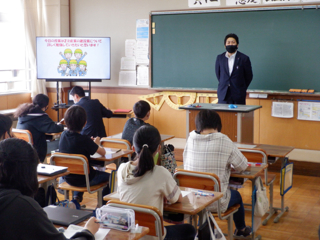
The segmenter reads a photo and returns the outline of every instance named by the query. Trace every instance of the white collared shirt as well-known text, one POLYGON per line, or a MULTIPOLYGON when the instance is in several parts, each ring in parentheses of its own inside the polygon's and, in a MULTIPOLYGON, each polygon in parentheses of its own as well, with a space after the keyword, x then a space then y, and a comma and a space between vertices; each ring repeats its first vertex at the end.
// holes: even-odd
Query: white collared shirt
POLYGON ((228 59, 229 75, 230 77, 232 73, 235 60, 235 57, 237 53, 237 51, 229 57, 228 54, 228 52, 225 53, 225 55, 228 59))

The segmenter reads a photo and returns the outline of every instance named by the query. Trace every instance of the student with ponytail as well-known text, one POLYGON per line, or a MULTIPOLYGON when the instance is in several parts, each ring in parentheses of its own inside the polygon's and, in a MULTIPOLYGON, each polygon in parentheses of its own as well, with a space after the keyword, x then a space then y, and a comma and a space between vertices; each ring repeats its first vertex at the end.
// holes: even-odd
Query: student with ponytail
MULTIPOLYGON (((137 155, 133 161, 121 164, 118 170, 118 190, 121 201, 138 204, 153 206, 159 209, 162 214, 163 212, 163 205, 165 199, 171 203, 179 202, 183 199, 179 188, 168 170, 161 166, 154 165, 154 157, 160 150, 161 137, 158 131, 154 126, 146 125, 139 128, 135 133, 133 139, 133 149, 137 155)), ((194 227, 189 224, 182 224, 178 225, 165 226, 165 232, 164 239, 189 240, 194 239, 196 233, 194 227)))
POLYGON ((43 162, 46 156, 47 152, 47 146, 45 133, 55 133, 62 132, 64 127, 61 125, 57 124, 51 120, 49 116, 44 112, 48 109, 49 97, 43 94, 38 94, 33 98, 33 102, 29 103, 21 104, 17 109, 14 115, 18 118, 17 129, 21 129, 28 130, 31 132, 33 139, 33 144, 38 154, 41 163, 43 162))

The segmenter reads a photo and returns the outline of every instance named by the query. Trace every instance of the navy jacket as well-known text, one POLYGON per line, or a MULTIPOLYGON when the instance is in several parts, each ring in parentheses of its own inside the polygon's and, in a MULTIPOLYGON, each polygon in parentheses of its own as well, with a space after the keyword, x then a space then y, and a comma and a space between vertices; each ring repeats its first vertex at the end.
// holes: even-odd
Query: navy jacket
POLYGON ((82 135, 86 135, 90 137, 107 137, 106 133, 105 128, 103 121, 103 117, 107 117, 108 118, 112 117, 113 113, 102 105, 97 99, 89 99, 88 97, 84 97, 80 99, 80 101, 75 105, 78 105, 84 108, 86 112, 87 116, 87 123, 81 132, 82 135))
POLYGON ((245 104, 246 95, 246 91, 252 80, 253 76, 250 60, 248 56, 238 51, 237 51, 234 64, 233 70, 231 76, 229 74, 228 59, 225 55, 225 52, 217 56, 215 68, 217 78, 219 82, 218 89, 217 94, 218 92, 218 97, 219 103, 225 103, 224 101, 229 87, 232 98, 236 104, 245 104))
POLYGON ((47 148, 46 137, 45 133, 55 133, 62 132, 64 129, 63 125, 58 125, 54 122, 50 118, 46 113, 41 110, 39 110, 34 112, 18 118, 17 129, 21 129, 28 130, 31 132, 33 139, 33 145, 37 152, 39 157, 40 161, 43 162, 46 156, 47 152, 47 148))

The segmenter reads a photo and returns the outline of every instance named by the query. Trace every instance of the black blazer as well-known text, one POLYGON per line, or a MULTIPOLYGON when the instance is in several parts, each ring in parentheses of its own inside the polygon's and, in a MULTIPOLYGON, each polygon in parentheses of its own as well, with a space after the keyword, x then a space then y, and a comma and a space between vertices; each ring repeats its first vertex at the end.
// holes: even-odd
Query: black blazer
POLYGON ((98 136, 102 138, 107 136, 106 134, 105 127, 103 121, 103 117, 107 117, 108 118, 112 117, 113 113, 102 105, 97 99, 92 100, 87 97, 84 97, 80 99, 80 101, 75 105, 78 105, 84 108, 86 112, 87 116, 87 123, 81 132, 82 135, 86 135, 90 137, 96 137, 98 136))
POLYGON ((229 87, 232 98, 237 104, 245 104, 246 95, 246 91, 248 87, 252 80, 253 76, 251 64, 250 60, 248 56, 238 51, 236 54, 233 70, 231 76, 229 76, 228 58, 225 56, 225 52, 217 56, 215 68, 217 78, 219 82, 218 87, 218 97, 219 103, 225 103, 224 101, 229 87))

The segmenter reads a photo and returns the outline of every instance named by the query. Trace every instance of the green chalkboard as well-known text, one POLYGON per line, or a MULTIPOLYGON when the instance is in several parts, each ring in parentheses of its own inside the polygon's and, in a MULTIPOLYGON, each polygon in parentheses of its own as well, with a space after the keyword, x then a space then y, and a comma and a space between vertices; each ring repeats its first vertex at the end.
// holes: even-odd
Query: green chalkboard
POLYGON ((166 14, 151 14, 151 19, 155 24, 155 33, 151 37, 151 80, 153 88, 184 89, 217 89, 218 83, 215 73, 215 64, 216 56, 224 52, 224 37, 229 33, 236 33, 239 37, 239 50, 250 57, 252 65, 254 78, 248 89, 255 90, 287 91, 291 88, 314 89, 320 92, 320 10, 314 8, 308 9, 290 9, 237 11, 229 12, 223 11, 202 13, 166 14))

